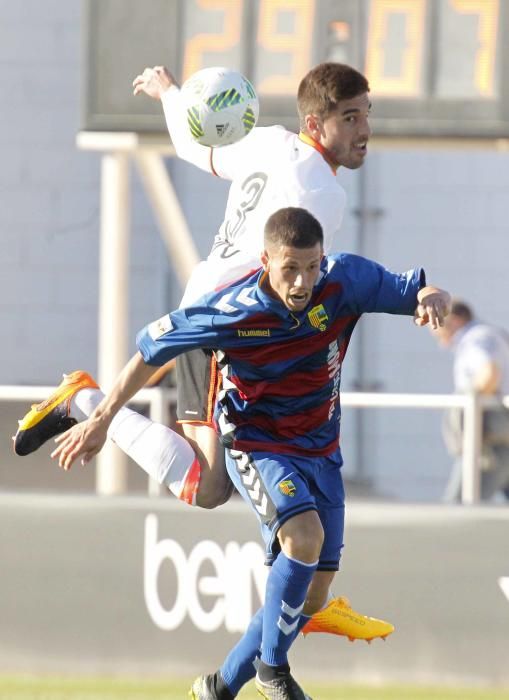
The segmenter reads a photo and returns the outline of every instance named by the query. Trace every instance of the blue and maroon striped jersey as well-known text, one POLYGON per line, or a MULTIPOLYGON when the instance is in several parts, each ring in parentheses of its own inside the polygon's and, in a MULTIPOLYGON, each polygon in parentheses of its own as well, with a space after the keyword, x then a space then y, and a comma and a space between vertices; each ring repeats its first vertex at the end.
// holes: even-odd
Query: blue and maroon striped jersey
POLYGON ((147 364, 161 365, 183 352, 196 348, 214 348, 223 377, 223 385, 217 401, 215 416, 216 425, 225 445, 237 450, 307 455, 328 455, 336 449, 339 441, 341 368, 354 327, 362 314, 372 312, 413 315, 417 302, 417 292, 425 283, 424 271, 420 268, 401 274, 392 273, 373 261, 351 254, 339 254, 324 258, 310 304, 300 313, 291 313, 282 302, 268 295, 264 288, 262 269, 218 291, 207 294, 190 307, 179 309, 148 325, 137 336, 137 346, 147 364))

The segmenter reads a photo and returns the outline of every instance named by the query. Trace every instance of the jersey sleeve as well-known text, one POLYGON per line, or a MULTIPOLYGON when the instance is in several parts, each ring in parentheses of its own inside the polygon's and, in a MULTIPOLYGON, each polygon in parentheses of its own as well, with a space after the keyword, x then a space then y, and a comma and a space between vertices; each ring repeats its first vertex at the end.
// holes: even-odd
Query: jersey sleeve
POLYGON ((421 268, 416 268, 403 273, 393 273, 374 261, 356 255, 342 255, 340 258, 349 293, 353 302, 353 306, 357 313, 386 313, 406 315, 413 315, 417 306, 417 292, 426 285, 425 271, 421 268))
POLYGON ((137 334, 136 345, 146 364, 160 366, 184 352, 198 348, 217 348, 223 332, 221 328, 213 326, 215 314, 213 309, 202 307, 196 308, 190 307, 172 312, 150 323, 137 334))
POLYGON ((212 149, 196 142, 192 137, 187 125, 187 119, 181 97, 179 88, 172 86, 162 95, 162 102, 167 128, 178 157, 193 164, 199 168, 208 172, 213 172, 211 161, 212 149))

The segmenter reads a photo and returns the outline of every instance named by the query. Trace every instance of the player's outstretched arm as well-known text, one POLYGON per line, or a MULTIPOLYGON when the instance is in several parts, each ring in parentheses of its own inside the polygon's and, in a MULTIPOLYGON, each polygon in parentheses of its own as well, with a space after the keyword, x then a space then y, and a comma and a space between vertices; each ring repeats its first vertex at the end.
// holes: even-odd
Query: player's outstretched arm
POLYGON ((428 285, 419 290, 417 297, 418 304, 414 316, 414 322, 419 326, 429 325, 432 329, 436 329, 444 324, 444 320, 450 311, 451 305, 451 299, 450 295, 447 291, 428 285))
POLYGON ((180 90, 170 88, 179 88, 178 84, 172 73, 163 66, 156 66, 152 68, 147 68, 133 80, 133 91, 134 95, 144 94, 154 99, 161 101, 164 113, 167 128, 178 157, 209 173, 213 172, 211 161, 211 148, 197 143, 192 137, 187 124, 187 119, 180 100, 180 90))
POLYGON ((88 463, 102 448, 107 438, 107 432, 110 424, 117 412, 142 388, 158 367, 145 364, 141 353, 137 352, 126 365, 120 374, 111 391, 107 394, 88 419, 75 425, 69 430, 58 436, 55 440, 58 446, 51 454, 51 459, 58 459, 59 466, 66 470, 70 469, 73 463, 79 458, 82 464, 88 463))

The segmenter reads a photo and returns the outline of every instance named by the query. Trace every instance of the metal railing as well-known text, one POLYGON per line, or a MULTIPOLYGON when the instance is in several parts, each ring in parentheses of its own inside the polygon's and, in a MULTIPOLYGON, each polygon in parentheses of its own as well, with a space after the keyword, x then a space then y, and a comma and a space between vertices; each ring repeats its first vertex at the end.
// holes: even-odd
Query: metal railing
MULTIPOLYGON (((503 405, 509 409, 509 396, 502 397, 502 402, 473 393, 464 395, 438 394, 424 394, 352 392, 343 392, 341 396, 341 403, 343 407, 369 408, 461 409, 463 413, 462 490, 461 499, 463 504, 476 504, 480 497, 480 459, 482 443, 482 417, 485 409, 503 405)), ((155 421, 167 425, 170 419, 170 406, 176 402, 176 392, 174 388, 154 387, 140 390, 129 403, 138 406, 148 406, 150 418, 155 421)), ((36 386, 0 385, 0 401, 18 401, 37 402, 45 399, 55 388, 47 386, 36 386)), ((156 495, 159 491, 159 486, 149 479, 149 494, 156 495)))

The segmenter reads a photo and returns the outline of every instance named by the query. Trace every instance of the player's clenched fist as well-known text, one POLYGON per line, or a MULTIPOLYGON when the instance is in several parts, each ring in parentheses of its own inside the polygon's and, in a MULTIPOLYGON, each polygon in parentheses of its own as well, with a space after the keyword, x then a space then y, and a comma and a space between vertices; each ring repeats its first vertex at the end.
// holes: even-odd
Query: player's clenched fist
POLYGON ((431 286, 426 286, 419 291, 417 296, 418 302, 414 317, 415 323, 419 326, 429 325, 432 329, 436 329, 444 324, 444 320, 450 311, 451 303, 451 298, 449 293, 444 290, 431 286))

